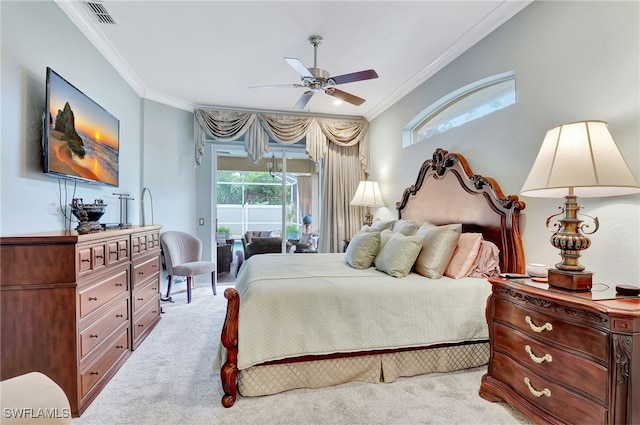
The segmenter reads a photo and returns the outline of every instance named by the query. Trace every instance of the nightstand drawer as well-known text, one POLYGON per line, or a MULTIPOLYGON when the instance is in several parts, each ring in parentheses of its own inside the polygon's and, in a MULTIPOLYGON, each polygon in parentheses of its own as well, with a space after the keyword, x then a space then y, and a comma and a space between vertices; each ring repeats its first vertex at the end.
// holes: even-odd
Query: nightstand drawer
POLYGON ((608 372, 607 368, 599 364, 556 348, 529 337, 518 331, 499 323, 495 323, 494 329, 495 335, 495 348, 507 353, 521 364, 536 372, 553 378, 565 384, 590 394, 603 402, 607 401, 609 392, 608 383, 608 372))
MULTIPOLYGON (((495 320, 506 323, 520 330, 525 334, 536 339, 545 341, 553 345, 557 343, 578 351, 601 361, 606 364, 609 357, 609 339, 608 334, 591 327, 583 326, 561 320, 555 317, 531 310, 498 298, 495 305, 495 320)), ((576 318, 578 318, 580 311, 575 311, 576 318)), ((570 308, 564 311, 572 311, 570 308)))
POLYGON ((552 414, 565 422, 575 424, 602 424, 607 422, 607 408, 568 390, 525 368, 509 357, 496 351, 493 358, 494 365, 493 369, 495 378, 509 385, 518 393, 532 404, 552 414))

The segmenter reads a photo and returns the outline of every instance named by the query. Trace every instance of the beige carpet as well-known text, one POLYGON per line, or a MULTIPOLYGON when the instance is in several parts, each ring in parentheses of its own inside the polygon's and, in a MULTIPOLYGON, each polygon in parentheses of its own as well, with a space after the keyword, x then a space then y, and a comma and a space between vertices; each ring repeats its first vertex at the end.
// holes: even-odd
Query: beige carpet
MULTIPOLYGON (((210 285, 202 284, 193 293, 191 304, 186 304, 186 295, 183 291, 173 294, 174 303, 163 303, 164 313, 158 326, 132 355, 80 418, 74 420, 74 425, 157 424, 235 424, 239 425, 302 424, 400 424, 510 424, 529 423, 521 415, 504 404, 487 402, 476 395, 485 367, 443 374, 434 374, 402 379, 390 384, 353 383, 324 389, 296 390, 265 397, 247 398, 239 397, 234 406, 228 409, 221 407, 220 400, 223 394, 218 373, 211 366, 219 341, 221 328, 226 308, 226 301, 223 296, 224 286, 220 287, 217 296, 212 296, 210 285)), ((176 290, 184 289, 184 285, 177 285, 176 290)))

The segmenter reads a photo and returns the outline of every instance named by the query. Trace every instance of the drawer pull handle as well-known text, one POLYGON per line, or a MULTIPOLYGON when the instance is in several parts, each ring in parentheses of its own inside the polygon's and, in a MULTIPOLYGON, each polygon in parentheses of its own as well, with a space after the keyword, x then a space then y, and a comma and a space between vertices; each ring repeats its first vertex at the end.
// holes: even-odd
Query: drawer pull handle
POLYGON ((155 287, 150 288, 154 291, 157 291, 157 288, 155 287))
POLYGON ((525 345, 525 350, 530 357, 532 361, 533 361, 538 364, 540 364, 546 361, 550 363, 552 362, 552 356, 548 353, 541 357, 538 357, 533 354, 532 351, 531 347, 529 345, 525 345))
POLYGON ((144 324, 139 324, 136 326, 140 327, 144 327, 144 324))
POLYGON ((90 375, 99 375, 100 372, 98 371, 94 371, 90 372, 90 375))
POLYGON ((116 283, 115 286, 118 287, 122 287, 123 285, 123 283, 116 283))
POLYGON ((111 250, 110 249, 109 254, 117 254, 118 252, 118 250, 111 250))
POLYGON ((104 259, 104 255, 96 255, 96 258, 100 259, 104 259))
POLYGON ((92 334, 88 336, 91 338, 97 338, 100 336, 97 334, 92 334))
POLYGON ((144 271, 139 271, 138 274, 143 275, 144 275, 144 271))
POLYGON ((153 268, 158 268, 158 265, 157 264, 153 264, 152 267, 153 268))
POLYGON ((138 301, 144 301, 144 298, 137 298, 138 301))
POLYGON ((152 313, 157 314, 158 313, 157 310, 152 310, 152 313))
POLYGON ((527 315, 525 318, 526 323, 529 324, 530 328, 535 332, 539 333, 545 330, 550 331, 554 328, 553 327, 551 323, 547 322, 542 326, 536 326, 532 321, 531 317, 527 315))
POLYGON ((122 345, 118 345, 114 348, 118 349, 122 349, 125 347, 122 345))
POLYGON ((532 395, 533 395, 538 398, 542 396, 551 397, 551 392, 548 388, 544 388, 541 392, 533 388, 528 377, 524 377, 524 382, 527 386, 532 395))
POLYGON ((118 318, 122 318, 123 316, 123 314, 117 314, 116 317, 118 318))
POLYGON ((89 258, 85 258, 80 261, 88 263, 90 262, 90 259, 89 258))
POLYGON ((96 297, 89 297, 88 300, 91 301, 96 301, 99 299, 96 297))

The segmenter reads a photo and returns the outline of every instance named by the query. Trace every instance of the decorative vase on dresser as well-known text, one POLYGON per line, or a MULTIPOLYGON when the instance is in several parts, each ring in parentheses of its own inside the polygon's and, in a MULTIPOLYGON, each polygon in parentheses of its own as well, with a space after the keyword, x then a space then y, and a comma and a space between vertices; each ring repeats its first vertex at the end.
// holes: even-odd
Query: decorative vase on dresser
POLYGON ((586 292, 575 292, 552 288, 545 284, 537 284, 527 279, 515 279, 489 278, 493 288, 486 311, 490 337, 490 358, 487 374, 483 376, 479 395, 492 402, 505 401, 537 423, 554 424, 629 424, 640 423, 640 296, 618 296, 613 289, 603 285, 586 292))
POLYGON ((72 232, 53 232, 0 238, 0 300, 1 316, 0 379, 6 379, 33 371, 42 372, 56 382, 65 392, 69 400, 73 416, 79 417, 128 357, 160 320, 160 250, 159 235, 161 226, 134 227, 124 229, 113 229, 86 234, 72 232))

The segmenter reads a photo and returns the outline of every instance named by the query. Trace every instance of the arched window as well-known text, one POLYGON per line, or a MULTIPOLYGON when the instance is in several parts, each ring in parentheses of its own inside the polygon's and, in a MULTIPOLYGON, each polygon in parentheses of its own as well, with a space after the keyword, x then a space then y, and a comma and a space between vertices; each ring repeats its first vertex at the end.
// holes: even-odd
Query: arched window
POLYGON ((425 109, 404 128, 402 137, 403 141, 403 148, 427 139, 433 136, 476 119, 513 104, 516 102, 515 84, 515 72, 501 73, 470 84, 455 91, 443 97, 425 109))

